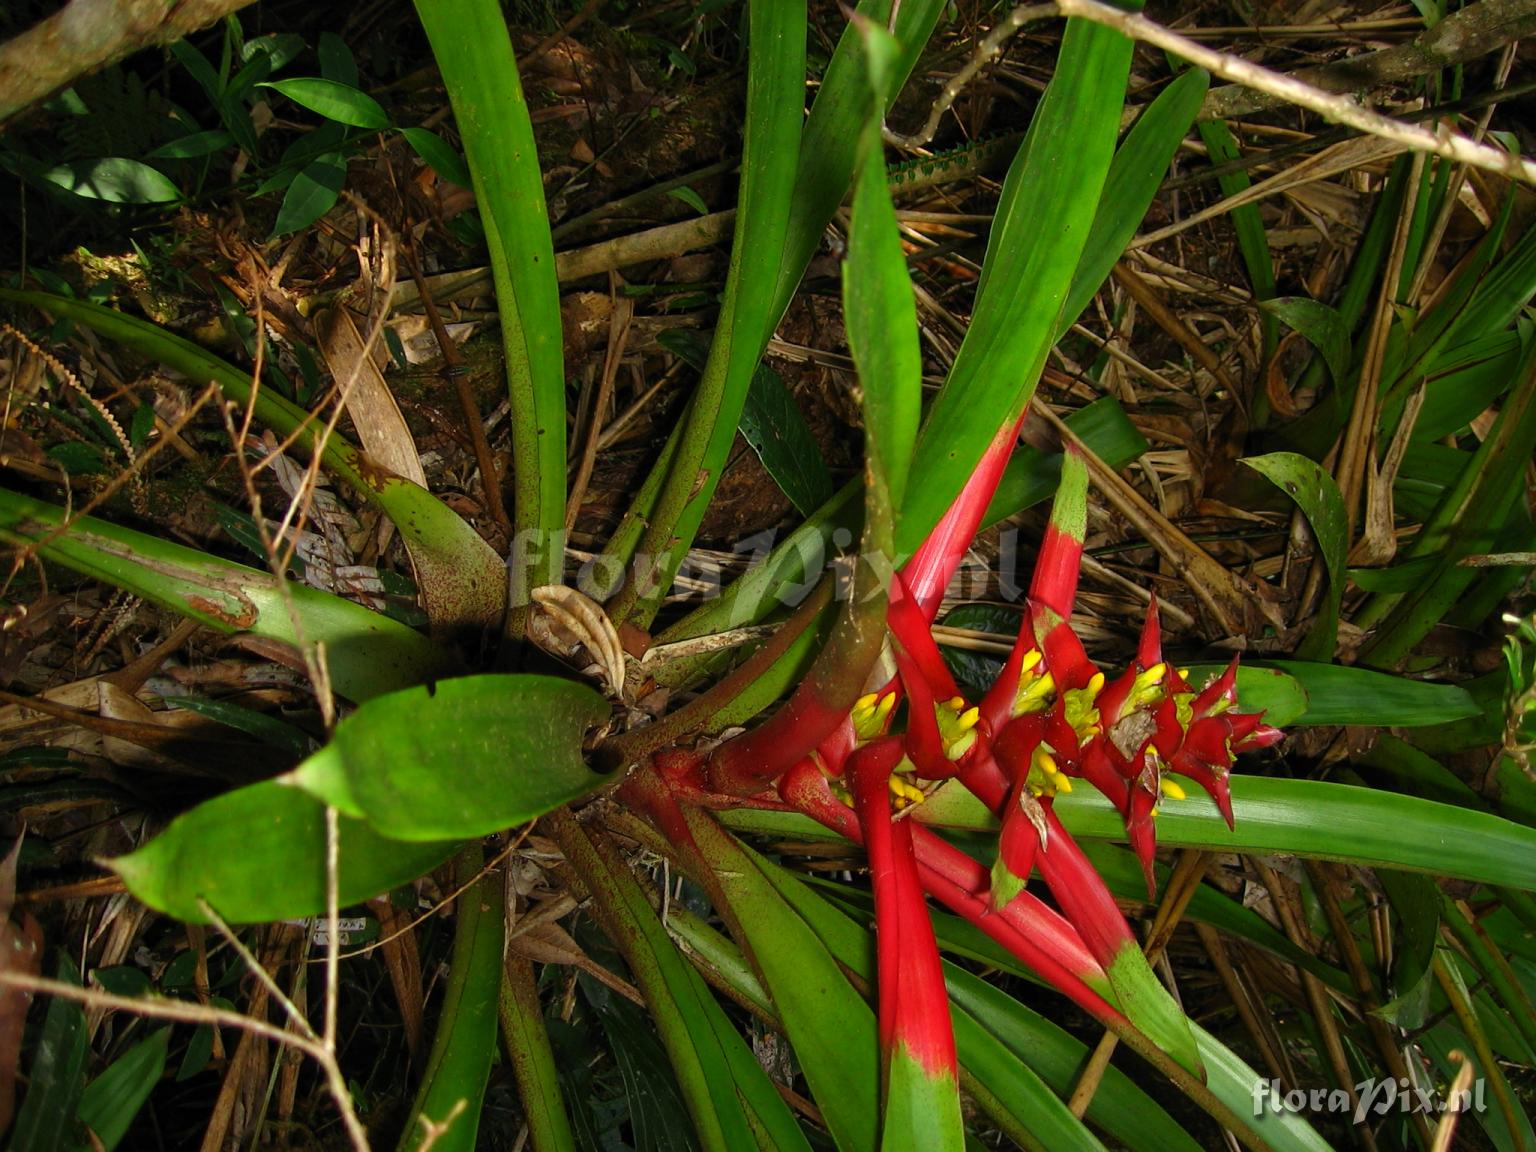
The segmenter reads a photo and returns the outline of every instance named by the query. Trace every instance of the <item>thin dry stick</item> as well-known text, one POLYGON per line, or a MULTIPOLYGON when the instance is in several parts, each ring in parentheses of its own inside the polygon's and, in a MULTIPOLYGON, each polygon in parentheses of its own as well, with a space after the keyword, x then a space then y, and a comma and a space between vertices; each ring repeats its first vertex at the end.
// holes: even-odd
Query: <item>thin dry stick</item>
POLYGON ((1252 1000, 1227 955, 1225 947, 1218 933, 1207 925, 1195 921, 1193 926, 1214 967, 1231 1003, 1274 1079, 1287 1089, 1294 1086, 1295 1078, 1287 1062, 1283 1062, 1280 1053, 1284 1051, 1271 1035, 1273 1025, 1267 1011, 1262 1017, 1255 1012, 1252 1000))
POLYGON ((325 809, 326 841, 326 908, 327 936, 325 962, 325 994, 324 998, 322 1040, 328 1052, 335 1053, 339 988, 339 812, 328 804, 325 809))
POLYGON ((383 936, 352 951, 338 954, 338 959, 368 955, 385 944, 411 931, 439 912, 508 857, 520 846, 535 826, 530 822, 518 833, 516 838, 494 856, 469 880, 443 895, 433 907, 411 920, 388 936, 383 936))
POLYGON ((1504 174, 1510 178, 1536 184, 1536 161, 1505 153, 1448 130, 1433 131, 1387 117, 1366 108, 1349 95, 1334 94, 1230 54, 1215 51, 1150 20, 1094 0, 1057 0, 1055 7, 1061 15, 1089 20, 1115 29, 1132 38, 1150 43, 1228 80, 1267 93, 1368 134, 1400 143, 1409 148, 1504 174))
MULTIPOLYGON (((887 143, 902 149, 911 150, 924 147, 933 139, 942 118, 965 87, 983 67, 999 54, 1006 42, 1025 25, 1047 19, 1056 14, 1056 6, 1048 3, 1017 6, 978 44, 969 61, 947 83, 931 109, 928 119, 916 134, 902 135, 885 126, 883 135, 887 143)), ((893 6, 892 21, 894 25, 896 13, 893 6)))
MULTIPOLYGON (((1381 1055, 1388 1073, 1401 1081, 1408 1078, 1410 1071, 1390 1025, 1379 1013, 1382 1003, 1341 904, 1338 888, 1341 882, 1332 866, 1316 860, 1307 859, 1303 861, 1332 933, 1335 945, 1354 986, 1366 1028, 1381 1055)), ((1416 1110, 1411 1113, 1411 1121, 1418 1134, 1420 1145, 1428 1146, 1433 1136, 1423 1112, 1416 1110)))
POLYGON ((145 1017, 203 1025, 232 1027, 296 1049, 311 1057, 325 1070, 328 1087, 343 1117, 352 1146, 359 1152, 370 1152, 367 1137, 353 1110, 344 1075, 334 1058, 319 1042, 306 1036, 233 1011, 208 1007, 194 1003, 157 997, 127 997, 10 970, 0 970, 0 985, 76 1001, 90 1008, 118 1010, 145 1017))
POLYGON ((327 1084, 354 1147, 365 1152, 369 1149, 366 1132, 356 1114, 348 1085, 336 1058, 335 1035, 335 1002, 337 991, 336 973, 331 963, 338 938, 336 873, 336 810, 327 807, 327 913, 330 941, 328 945, 325 1008, 325 1034, 318 1037, 305 1016, 280 988, 273 977, 206 901, 198 901, 202 910, 265 989, 281 1005, 307 1046, 305 1050, 315 1057, 325 1073, 327 1084))
MULTIPOLYGON (((1361 1104, 1352 1080, 1345 1050, 1330 1004, 1328 989, 1320 979, 1305 969, 1298 969, 1304 993, 1321 1036, 1323 1053, 1336 1081, 1347 1094, 1352 1112, 1358 1112, 1361 1104)), ((1273 906, 1286 935, 1300 948, 1306 948, 1307 938, 1279 878, 1265 860, 1259 857, 1252 857, 1251 862, 1271 895, 1273 906)), ((1377 1146, 1374 1135, 1369 1128, 1360 1127, 1359 1138, 1367 1152, 1373 1152, 1377 1146)))
MULTIPOLYGON (((18 550, 19 556, 28 555, 67 534, 81 517, 88 515, 123 487, 135 470, 142 470, 154 459, 170 440, 170 435, 165 435, 139 456, 131 468, 121 472, 79 510, 71 510, 56 528, 42 537, 23 546, 18 550)), ((171 427, 171 433, 177 433, 188 425, 206 403, 218 393, 217 384, 209 384, 196 400, 171 427)))
POLYGON ((613 304, 603 366, 582 453, 570 492, 565 520, 567 534, 574 528, 596 460, 602 436, 602 422, 609 408, 615 382, 627 344, 634 311, 634 300, 619 293, 620 281, 615 273, 610 273, 610 288, 613 304))
MULTIPOLYGON (((304 482, 277 529, 276 539, 266 529, 255 476, 267 461, 251 467, 241 450, 254 415, 256 392, 260 385, 265 345, 264 318, 260 293, 256 293, 256 347, 251 396, 238 435, 226 410, 224 414, 226 428, 236 449, 236 458, 252 507, 255 526, 289 618, 327 730, 337 721, 324 643, 307 644, 302 620, 284 574, 289 564, 278 546, 288 538, 290 527, 307 515, 308 495, 317 483, 326 444, 346 409, 347 397, 360 375, 361 357, 345 380, 338 381, 330 414, 313 438, 304 482)), ((394 244, 390 228, 357 197, 346 197, 359 214, 372 222, 381 238, 378 244, 380 271, 374 282, 394 285, 394 244)), ((375 309, 363 345, 363 357, 370 356, 382 335, 389 309, 387 297, 384 307, 375 309)), ((298 440, 303 425, 285 443, 298 440)))
POLYGON ((1401 153, 1403 149, 1398 142, 1367 138, 1352 137, 1335 144, 1316 154, 1305 158, 1290 167, 1160 229, 1134 237, 1127 247, 1138 252, 1182 233, 1206 221, 1223 216, 1242 206, 1347 172, 1401 153))

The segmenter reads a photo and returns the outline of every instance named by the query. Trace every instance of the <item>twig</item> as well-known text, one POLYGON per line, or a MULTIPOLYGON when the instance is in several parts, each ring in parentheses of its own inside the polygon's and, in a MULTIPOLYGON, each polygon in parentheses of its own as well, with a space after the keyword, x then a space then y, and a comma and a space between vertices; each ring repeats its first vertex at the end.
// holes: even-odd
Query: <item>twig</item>
POLYGON ((1062 16, 1088 19, 1177 55, 1225 79, 1267 93, 1341 123, 1420 151, 1504 174, 1510 178, 1536 184, 1536 162, 1519 156, 1512 156, 1448 130, 1435 131, 1410 125, 1367 109, 1351 96, 1328 92, 1293 77, 1278 73, 1233 55, 1215 51, 1152 21, 1095 0, 1057 0, 1055 7, 1062 16))
POLYGON ((318 1040, 233 1011, 159 997, 127 997, 46 978, 28 975, 15 970, 0 970, 0 985, 76 1001, 88 1007, 122 1011, 141 1016, 195 1024, 232 1027, 299 1050, 313 1059, 325 1069, 328 1087, 346 1126, 352 1147, 359 1152, 370 1152, 367 1136, 353 1109, 345 1078, 333 1055, 318 1040))
POLYGON ((350 1090, 336 1058, 335 1036, 337 981, 335 966, 339 934, 337 899, 337 811, 327 806, 327 912, 328 930, 325 1012, 324 1032, 318 1036, 305 1016, 277 984, 274 978, 241 941, 228 925, 206 901, 199 900, 200 908, 266 990, 283 1008, 307 1046, 303 1049, 321 1064, 329 1089, 354 1147, 366 1151, 369 1147, 366 1134, 352 1104, 350 1090))
POLYGON ((882 131, 886 142, 901 149, 912 150, 924 147, 933 139, 942 118, 965 87, 983 67, 999 54, 1006 42, 1025 25, 1047 19, 1056 14, 1056 5, 1048 3, 1017 6, 979 43, 968 61, 948 82, 933 105, 927 120, 919 131, 910 135, 902 135, 887 127, 882 131))
MULTIPOLYGON (((1294 78, 1327 91, 1355 91, 1405 81, 1482 56, 1536 33, 1536 3, 1531 0, 1480 0, 1450 14, 1426 31, 1418 19, 1406 22, 1420 25, 1419 34, 1408 42, 1295 72, 1294 78)), ((1206 98, 1199 119, 1226 119, 1245 116, 1272 106, 1276 102, 1237 84, 1212 90, 1206 98)), ((1282 28, 1211 28, 1189 33, 1203 38, 1213 35, 1258 35, 1268 40, 1277 36, 1322 35, 1341 37, 1374 30, 1367 26, 1342 24, 1327 28, 1317 25, 1282 28)))
POLYGON ((576 473, 571 485, 564 526, 568 534, 575 526, 602 440, 602 422, 610 405, 615 381, 627 346, 634 309, 634 301, 620 292, 620 281, 616 273, 609 272, 610 294, 613 302, 605 353, 599 384, 576 473))

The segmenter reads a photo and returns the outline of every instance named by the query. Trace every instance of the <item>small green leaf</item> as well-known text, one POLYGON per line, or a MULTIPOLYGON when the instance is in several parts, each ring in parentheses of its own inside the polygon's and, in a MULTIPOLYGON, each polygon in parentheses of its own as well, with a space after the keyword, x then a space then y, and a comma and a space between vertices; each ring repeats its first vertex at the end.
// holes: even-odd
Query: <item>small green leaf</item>
POLYGON ((86 1087, 80 1101, 77 1114, 80 1121, 89 1127, 105 1152, 112 1152, 125 1136, 135 1117, 164 1072, 171 1028, 161 1028, 123 1054, 86 1087))
POLYGON ((833 495, 832 482, 820 449, 794 399, 780 376, 766 365, 759 365, 753 376, 738 428, 768 472, 802 515, 809 516, 833 495))
POLYGON ((304 731, 271 715, 224 701, 192 696, 180 696, 166 699, 169 706, 197 713, 255 737, 264 743, 288 753, 299 759, 310 753, 316 742, 304 731))
POLYGON ((442 178, 461 187, 469 188, 472 180, 468 166, 463 157, 443 139, 428 129, 419 127, 400 128, 401 134, 421 159, 426 163, 442 178))
POLYGON ((1259 306, 1299 333, 1317 349, 1336 384, 1342 387, 1347 378, 1351 359, 1350 329, 1338 311, 1309 297, 1284 297, 1259 301, 1259 306))
POLYGON ((135 452, 141 451, 147 443, 149 435, 155 425, 155 411, 151 404, 143 404, 135 409, 129 431, 129 442, 135 452))
POLYGON ((598 789, 610 779, 589 769, 582 756, 582 743, 587 729, 608 719, 607 701, 583 684, 548 676, 492 674, 455 679, 399 691, 371 700, 338 725, 332 742, 286 778, 318 799, 366 821, 383 836, 415 842, 463 839, 490 834, 526 821, 598 789))
POLYGON ((1243 459, 1246 465, 1262 474, 1294 500, 1308 520, 1322 555, 1328 577, 1328 592, 1312 628, 1295 654, 1303 660, 1332 660, 1336 642, 1340 606, 1342 601, 1349 541, 1347 515, 1342 496, 1332 476, 1315 461, 1292 452, 1277 452, 1268 455, 1243 459))
POLYGON ((212 129, 192 133, 166 143, 145 154, 147 159, 186 159, 203 157, 235 145, 235 140, 228 131, 221 129, 212 129))
POLYGON ((50 169, 43 173, 44 179, 81 197, 113 203, 134 204, 170 203, 181 199, 181 192, 165 175, 142 161, 126 158, 111 157, 77 161, 50 169))
POLYGON ((276 90, 296 103, 333 121, 362 129, 382 130, 390 126, 388 115, 374 99, 353 86, 336 81, 314 77, 265 82, 257 86, 276 90))
POLYGON ((67 473, 74 476, 85 476, 105 473, 112 470, 102 450, 96 445, 79 441, 68 441, 48 447, 45 454, 55 462, 67 473))
POLYGON ((689 186, 683 185, 668 191, 667 195, 687 205, 701 215, 708 215, 708 207, 696 191, 689 186))
POLYGON ((358 81, 358 69, 353 53, 341 37, 330 31, 321 32, 315 48, 321 65, 321 73, 326 79, 355 87, 358 81))
POLYGON ((311 225, 333 207, 338 199, 346 178, 346 160, 340 153, 331 152, 313 160, 294 177, 285 195, 273 229, 273 237, 283 236, 311 225))
MULTIPOLYGON (((181 815, 144 847, 108 862, 138 899, 185 922, 202 923, 207 919, 198 901, 205 900, 227 921, 253 923, 318 915, 326 910, 324 805, 300 789, 271 779, 216 797, 181 815)), ((343 905, 361 901, 415 879, 440 863, 455 849, 455 843, 405 843, 381 837, 361 821, 340 816, 338 896, 343 905)))
MULTIPOLYGON (((248 39, 241 47, 240 58, 249 64, 259 54, 266 57, 269 70, 274 71, 285 66, 296 58, 307 48, 304 37, 294 33, 272 33, 248 39)), ((331 33, 321 33, 322 47, 326 36, 331 33)))

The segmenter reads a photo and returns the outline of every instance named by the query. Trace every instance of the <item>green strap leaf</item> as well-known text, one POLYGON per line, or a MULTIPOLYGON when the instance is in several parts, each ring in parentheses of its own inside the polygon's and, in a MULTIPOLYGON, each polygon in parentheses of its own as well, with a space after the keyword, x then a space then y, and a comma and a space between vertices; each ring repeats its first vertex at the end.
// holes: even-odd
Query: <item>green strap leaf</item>
MULTIPOLYGON (((501 619, 507 596, 506 562, 468 523, 426 490, 369 462, 356 447, 335 433, 324 438, 323 462, 327 469, 381 508, 399 530, 409 549, 430 616, 438 625, 494 627, 501 619)), ((283 436, 296 436, 303 449, 313 450, 325 424, 269 387, 253 388, 250 373, 151 323, 94 304, 49 294, 0 288, 0 300, 35 307, 55 316, 81 323, 106 337, 177 370, 195 381, 216 383, 227 399, 254 406, 257 421, 283 436)), ((563 449, 559 467, 563 486, 563 449)))
MULTIPOLYGON (((89 1039, 84 1010, 76 1000, 55 997, 49 1002, 28 1073, 28 1088, 17 1113, 11 1133, 10 1148, 30 1152, 68 1152, 83 1089, 86 1062, 89 1055, 89 1039)), ((55 979, 78 986, 81 980, 73 962, 67 955, 60 955, 55 979)))
POLYGON ((1132 46, 1118 31, 1069 20, 1055 74, 1007 177, 989 243, 974 316, 948 378, 921 431, 896 543, 899 554, 910 554, 922 542, 959 493, 997 430, 1015 421, 1031 397, 1046 356, 1059 331, 1067 295, 1084 248, 1112 158, 1132 46))
POLYGON ((1267 1090, 1269 1082, 1227 1047, 1197 1024, 1190 1022, 1207 1074, 1207 1086, 1211 1095, 1253 1126, 1252 1130, 1274 1152, 1335 1152, 1334 1148, 1309 1124, 1302 1113, 1274 1107, 1270 1102, 1267 1090))
MULTIPOLYGON (((1307 695, 1306 711, 1290 723, 1305 725, 1372 725, 1384 727, 1423 727, 1480 715, 1481 708, 1464 687, 1418 681, 1365 668, 1285 660, 1265 661, 1267 667, 1254 669, 1255 673, 1277 669, 1295 680, 1307 695)), ((1245 709, 1259 706, 1258 702, 1251 704, 1242 694, 1242 667, 1239 671, 1239 699, 1245 709)), ((1199 674, 1215 674, 1219 666, 1195 666, 1199 674)))
POLYGON ((861 22, 870 77, 868 114, 861 133, 861 154, 855 187, 843 284, 844 312, 850 349, 858 368, 866 435, 866 455, 870 480, 886 490, 880 504, 898 510, 902 505, 919 417, 921 393, 921 359, 915 303, 887 181, 880 125, 898 49, 890 35, 873 23, 861 22))
POLYGON ((876 1019, 868 1004, 851 990, 838 964, 825 945, 778 892, 764 871, 764 862, 728 833, 706 812, 683 809, 700 855, 712 869, 725 904, 717 910, 728 917, 732 933, 747 953, 778 1010, 806 1080, 840 1149, 869 1150, 876 1148, 880 1117, 877 1087, 881 1080, 876 1019))
POLYGON ((777 274, 783 256, 803 121, 806 20, 804 0, 780 0, 748 6, 750 50, 741 185, 729 266, 718 323, 706 366, 686 418, 682 435, 639 547, 642 555, 655 559, 656 571, 652 587, 641 589, 633 579, 609 607, 614 618, 649 627, 693 539, 718 484, 738 427, 746 395, 771 327, 777 274))
POLYGON ((358 703, 388 691, 453 673, 458 667, 457 658, 412 629, 345 599, 303 585, 289 584, 285 591, 271 574, 90 517, 77 517, 65 533, 55 534, 65 517, 62 509, 0 489, 0 540, 34 545, 45 560, 63 565, 203 622, 221 633, 246 632, 297 646, 300 641, 325 644, 332 687, 339 694, 358 703), (295 616, 303 632, 295 630, 295 616))
MULTIPOLYGON (((1373 789, 1318 781, 1276 779, 1235 775, 1231 779, 1235 829, 1229 829, 1214 806, 1198 798, 1162 804, 1156 821, 1159 845, 1225 852, 1298 855, 1368 866, 1384 866, 1529 890, 1536 889, 1536 830, 1484 812, 1373 789)), ((1118 841, 1124 839, 1123 819, 1110 802, 1085 787, 1056 798, 1055 810, 1074 837, 1118 841)), ((916 809, 916 819, 947 828, 992 832, 998 825, 989 810, 962 788, 946 785, 916 809)))
POLYGON ((518 605, 533 586, 559 582, 561 551, 552 540, 564 525, 566 470, 565 385, 558 286, 542 178, 528 109, 502 7, 496 0, 418 0, 416 7, 452 103, 490 253, 505 354, 513 440, 514 528, 526 534, 522 553, 532 562, 513 594, 518 605))
MULTIPOLYGON (((994 1097, 992 1104, 981 1102, 1013 1139, 1029 1149, 1098 1148, 1099 1144, 1062 1102, 1073 1090, 1088 1048, 1040 1016, 955 965, 945 965, 946 980, 953 1007, 956 1041, 964 1071, 994 1097), (1027 1043, 1012 1043, 1008 1031, 1010 1024, 1030 1034, 1027 1043), (1004 1040, 1009 1051, 999 1053, 995 1037, 1004 1040), (976 994, 969 1002, 962 993, 969 988, 976 994)), ((780 866, 761 860, 764 874, 844 967, 866 981, 873 979, 873 949, 866 925, 871 904, 865 892, 839 891, 858 905, 851 915, 841 899, 828 900, 821 884, 814 888, 780 866)), ((1167 1136, 1179 1128, 1123 1074, 1110 1067, 1104 1089, 1097 1093, 1087 1115, 1128 1146, 1148 1149, 1178 1147, 1167 1136)), ((969 923, 938 912, 934 916, 941 946, 951 948, 944 929, 955 926, 980 935, 969 923)), ((1017 963, 1008 956, 1003 961, 1004 968, 1017 963)))
POLYGON ((707 1152, 736 1152, 761 1146, 754 1133, 766 1132, 770 1148, 808 1152, 808 1145, 783 1101, 695 969, 675 947, 625 862, 604 838, 592 836, 566 811, 552 817, 550 826, 570 866, 593 899, 594 915, 624 956, 636 984, 646 998, 688 1106, 700 1143, 707 1152))
POLYGON ((1104 184, 1103 192, 1069 289, 1058 332, 1058 339, 1085 310, 1139 228, 1177 150, 1198 113, 1209 86, 1209 75, 1199 68, 1184 71, 1162 90, 1136 121, 1115 154, 1104 184))
POLYGON ((531 961, 510 949, 505 957, 504 974, 498 1005, 501 1035, 516 1076, 519 1095, 529 1128, 531 1146, 538 1152, 575 1152, 576 1144, 560 1087, 558 1071, 531 961))
MULTIPOLYGON (((1072 1093, 1089 1053, 1086 1044, 986 981, 954 965, 947 965, 949 992, 956 1009, 956 1033, 965 1067, 995 1091, 1008 1090, 1003 1102, 1027 1119, 1039 1145, 1047 1149, 1101 1147, 1097 1139, 1068 1111, 1062 1101, 1072 1093), (1027 1079, 1008 1072, 1009 1064, 1029 1072, 1027 1079), (1026 1087, 1031 1079, 1039 1088, 1026 1087)), ((1085 1118, 1126 1147, 1142 1152, 1194 1152, 1200 1146, 1150 1097, 1125 1074, 1110 1065, 1105 1081, 1090 1103, 1085 1118)))
POLYGON ((455 883, 469 886, 457 899, 453 959, 436 1033, 410 1119, 406 1123, 399 1146, 401 1152, 430 1149, 434 1152, 474 1152, 482 1102, 495 1049, 496 1015, 504 939, 505 906, 504 873, 495 869, 483 873, 484 853, 477 844, 464 849, 455 866, 455 883))

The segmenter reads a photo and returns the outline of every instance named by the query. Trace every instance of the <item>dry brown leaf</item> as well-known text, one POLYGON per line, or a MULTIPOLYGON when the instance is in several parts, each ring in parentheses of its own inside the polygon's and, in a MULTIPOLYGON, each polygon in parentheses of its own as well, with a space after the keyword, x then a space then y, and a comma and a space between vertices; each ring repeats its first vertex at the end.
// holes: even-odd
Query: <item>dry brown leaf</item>
POLYGON ((320 338, 320 352, 328 370, 341 389, 360 442, 373 462, 423 487, 428 485, 414 439, 373 355, 368 348, 350 312, 344 308, 338 307, 316 314, 315 328, 320 338))

